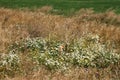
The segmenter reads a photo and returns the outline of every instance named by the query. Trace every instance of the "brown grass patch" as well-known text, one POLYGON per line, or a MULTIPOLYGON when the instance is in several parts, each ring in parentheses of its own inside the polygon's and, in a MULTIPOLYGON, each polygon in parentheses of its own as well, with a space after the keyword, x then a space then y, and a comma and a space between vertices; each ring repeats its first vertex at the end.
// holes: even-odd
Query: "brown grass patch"
MULTIPOLYGON (((16 41, 18 41, 27 37, 42 37, 52 39, 57 39, 62 40, 66 42, 68 42, 80 37, 83 34, 91 32, 91 33, 95 33, 101 36, 101 42, 110 42, 114 43, 112 45, 118 52, 120 49, 120 15, 115 14, 113 11, 109 11, 104 13, 94 13, 94 11, 90 10, 80 10, 80 12, 76 13, 76 15, 69 17, 58 15, 45 14, 44 12, 46 12, 52 9, 51 7, 43 7, 42 9, 34 11, 24 10, 19 10, 5 9, 1 8, 0 11, 0 51, 2 52, 6 52, 6 50, 9 44, 13 43, 16 41)), ((55 73, 51 73, 45 70, 40 70, 37 72, 33 73, 30 75, 23 77, 16 77, 11 79, 7 78, 7 80, 52 80, 88 80, 108 80, 112 79, 112 77, 120 75, 119 72, 117 72, 117 74, 116 75, 111 72, 107 72, 106 74, 107 69, 111 69, 112 68, 108 68, 104 70, 94 69, 70 69, 73 70, 66 75, 66 76, 61 73, 57 72, 55 73)), ((118 70, 120 69, 116 70, 116 71, 120 71, 118 70)))
MULTIPOLYGON (((67 42, 68 41, 72 40, 79 37, 83 34, 89 32, 96 33, 102 37, 103 39, 101 40, 105 41, 109 40, 115 43, 118 43, 116 44, 119 48, 120 46, 120 16, 111 11, 108 11, 104 13, 99 13, 97 14, 93 12, 95 11, 89 10, 81 10, 75 15, 70 17, 66 17, 58 15, 44 14, 46 13, 41 12, 42 9, 34 11, 24 10, 23 11, 19 10, 5 9, 1 8, 0 11, 0 42, 1 46, 0 47, 1 51, 5 50, 5 47, 8 46, 9 43, 28 37, 46 37, 63 40, 67 42)), ((47 8, 51 9, 51 7, 44 7, 42 8, 49 9, 47 8)))

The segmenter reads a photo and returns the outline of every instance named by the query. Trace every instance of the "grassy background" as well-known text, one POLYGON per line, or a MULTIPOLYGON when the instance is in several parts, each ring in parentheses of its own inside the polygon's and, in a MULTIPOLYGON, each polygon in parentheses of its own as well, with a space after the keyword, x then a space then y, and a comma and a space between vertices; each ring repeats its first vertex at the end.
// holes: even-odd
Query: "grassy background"
MULTIPOLYGON (((37 51, 29 52, 28 51, 25 46, 25 49, 18 45, 21 49, 19 49, 24 51, 17 55, 20 56, 21 61, 19 65, 14 64, 15 62, 11 61, 14 65, 6 66, 10 64, 7 58, 4 61, 4 56, 2 59, 2 54, 6 53, 6 55, 9 59, 9 52, 11 44, 21 41, 27 38, 28 37, 32 38, 39 37, 46 38, 51 41, 54 40, 58 40, 66 42, 75 42, 75 40, 80 38, 83 34, 84 33, 88 32, 92 33, 97 34, 100 36, 100 40, 101 44, 106 44, 111 49, 109 50, 114 50, 114 52, 119 54, 120 52, 120 15, 118 15, 111 11, 110 12, 100 13, 91 13, 91 10, 82 10, 81 14, 80 15, 78 11, 78 14, 74 16, 66 17, 59 15, 55 15, 45 14, 39 10, 36 10, 32 12, 28 10, 24 11, 25 10, 19 10, 19 8, 24 8, 26 7, 30 9, 38 8, 44 6, 50 6, 54 7, 53 12, 56 12, 60 14, 70 14, 80 9, 81 8, 94 8, 95 11, 100 12, 107 10, 109 8, 115 9, 116 11, 120 13, 119 6, 120 1, 118 0, 111 0, 113 1, 108 0, 104 1, 105 0, 100 0, 90 1, 86 0, 80 1, 76 0, 58 0, 60 1, 54 0, 4 0, 0 0, 0 7, 10 8, 10 9, 8 9, 0 8, 0 65, 2 62, 2 64, 6 61, 9 63, 1 68, 1 64, 0 67, 0 79, 5 78, 7 78, 3 80, 57 80, 89 80, 119 80, 120 78, 120 63, 119 61, 116 65, 112 64, 109 67, 105 68, 86 68, 82 67, 78 68, 78 69, 73 66, 68 72, 65 72, 65 76, 62 72, 58 72, 60 71, 54 73, 48 70, 43 66, 42 65, 40 66, 38 62, 36 62, 39 58, 40 57, 36 55, 37 51), (18 66, 21 68, 17 71, 18 66), (35 61, 32 60, 36 57, 35 61), (11 8, 14 8, 15 10, 11 9, 11 8), (38 68, 39 70, 36 69, 38 68)), ((104 57, 109 59, 108 56, 102 56, 104 57)), ((100 58, 97 63, 99 63, 99 60, 104 60, 100 58)), ((60 45, 58 48, 61 46, 65 47, 64 45, 60 45)), ((58 45, 56 42, 55 46, 58 45)), ((16 44, 14 47, 16 48, 16 44)), ((104 49, 103 52, 105 51, 106 52, 104 49)))
POLYGON ((57 10, 54 12, 57 12, 59 14, 69 14, 74 12, 82 8, 93 8, 95 11, 100 12, 106 11, 107 9, 112 8, 110 9, 114 9, 117 11, 115 12, 120 12, 120 0, 0 0, 0 7, 11 8, 26 8, 24 7, 32 9, 34 8, 38 8, 44 6, 51 6, 55 9, 53 10, 57 10))
MULTIPOLYGON (((99 46, 96 46, 100 44, 92 42, 96 45, 91 44, 90 45, 92 46, 88 46, 87 44, 92 43, 90 42, 88 41, 97 41, 104 45, 108 46, 110 50, 115 52, 119 54, 120 52, 120 15, 117 15, 113 12, 97 13, 93 13, 92 14, 90 10, 85 10, 81 12, 79 12, 83 14, 78 14, 74 16, 66 17, 59 15, 55 15, 45 14, 38 10, 32 12, 28 10, 24 11, 25 10, 10 9, 6 9, 0 8, 0 64, 4 65, 0 65, 0 80, 119 80, 120 78, 120 62, 114 65, 112 61, 110 66, 106 68, 101 68, 97 67, 93 68, 91 67, 87 68, 81 67, 76 68, 76 67, 71 65, 71 68, 66 71, 62 72, 61 72, 57 69, 56 72, 48 70, 49 66, 44 66, 45 62, 42 66, 41 61, 46 62, 45 57, 52 58, 52 61, 49 63, 54 62, 57 60, 57 63, 59 59, 63 61, 62 63, 67 62, 67 63, 71 62, 71 59, 72 59, 72 64, 74 61, 76 66, 79 58, 77 58, 74 60, 66 54, 66 53, 71 54, 72 53, 67 51, 69 51, 74 50, 71 51, 75 51, 74 49, 81 49, 73 46, 75 45, 79 47, 81 47, 77 44, 82 44, 83 42, 84 41, 85 47, 84 45, 82 50, 77 50, 80 51, 84 51, 83 55, 82 52, 79 53, 84 56, 85 53, 86 56, 87 54, 90 58, 96 56, 96 54, 100 54, 104 53, 103 57, 99 57, 95 60, 91 61, 104 66, 105 65, 104 60, 107 60, 107 65, 109 60, 113 60, 117 61, 111 56, 107 55, 106 50, 100 49, 99 46), (46 57, 38 55, 42 51, 45 49, 40 49, 44 42, 42 42, 42 45, 38 43, 39 41, 34 38, 38 37, 36 38, 41 37, 50 41, 50 47, 46 47, 47 49, 45 53, 46 57), (87 33, 91 33, 100 35, 100 40, 98 41, 98 39, 94 40, 90 38, 90 39, 85 37, 86 40, 82 40, 78 43, 77 40, 78 40, 83 36, 86 34, 89 37, 87 33), (62 58, 61 56, 62 46, 67 52, 64 53, 67 56, 62 56, 66 58, 70 58, 70 60, 62 58), (27 44, 22 41, 27 38, 28 40, 28 36, 34 40, 27 41, 26 40, 27 44), (18 57, 20 58, 20 63, 18 60, 16 55, 14 58, 14 54, 19 56, 18 57), (56 53, 53 55, 49 56, 48 53, 56 53), (67 45, 71 45, 71 47, 65 46, 67 42, 67 45), (39 58, 43 57, 43 61, 39 58), (24 44, 29 46, 31 47, 24 46, 24 44), (94 55, 90 56, 89 55, 91 55, 92 52, 94 55), (62 44, 63 40, 65 44, 62 44), (86 45, 89 47, 86 49, 86 45), (102 50, 99 53, 98 50, 102 50), (6 54, 6 57, 4 57, 4 54, 6 54), (7 61, 7 64, 3 64, 7 61), (58 58, 56 55, 57 52, 58 56, 58 58), (7 79, 2 79, 5 77, 7 79), (38 48, 34 48, 34 46, 36 47, 38 48), (41 45, 40 47, 38 46, 41 45), (60 52, 57 51, 59 50, 60 52)), ((79 62, 83 61, 82 65, 83 64, 86 64, 86 58, 84 61, 82 60, 79 62)), ((53 69, 57 68, 56 63, 54 68, 53 66, 53 69)), ((79 52, 75 52, 76 54, 79 52)), ((87 57, 82 57, 85 58, 87 57)), ((88 59, 87 62, 89 61, 88 59)), ((58 67, 59 69, 59 64, 58 67)))

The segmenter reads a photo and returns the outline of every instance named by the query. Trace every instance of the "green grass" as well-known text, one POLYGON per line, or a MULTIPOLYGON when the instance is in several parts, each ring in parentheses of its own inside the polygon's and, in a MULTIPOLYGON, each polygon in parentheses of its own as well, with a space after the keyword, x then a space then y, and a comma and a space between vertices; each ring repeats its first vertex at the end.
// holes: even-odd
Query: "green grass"
POLYGON ((107 9, 111 8, 117 10, 115 11, 120 13, 120 8, 119 10, 120 6, 120 0, 0 0, 0 7, 11 8, 22 8, 26 7, 31 9, 36 8, 37 8, 48 5, 53 7, 54 9, 58 10, 58 13, 61 14, 67 14, 72 13, 82 8, 93 8, 95 11, 100 12, 106 11, 107 9))
POLYGON ((0 0, 0 7, 11 8, 21 8, 26 7, 31 9, 36 8, 37 8, 48 5, 48 6, 52 6, 54 9, 58 10, 58 13, 61 14, 66 14, 77 11, 78 10, 82 8, 93 8, 95 11, 100 12, 106 11, 106 10, 110 8, 114 9, 118 12, 120 12, 119 7, 120 9, 120 0, 0 0))

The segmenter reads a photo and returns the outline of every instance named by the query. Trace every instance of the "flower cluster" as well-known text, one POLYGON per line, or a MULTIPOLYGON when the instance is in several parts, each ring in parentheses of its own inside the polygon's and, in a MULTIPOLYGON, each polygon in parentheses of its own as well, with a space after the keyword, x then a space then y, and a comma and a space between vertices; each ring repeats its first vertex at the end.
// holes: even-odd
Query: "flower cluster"
POLYGON ((11 51, 7 54, 3 53, 5 54, 1 54, 0 58, 1 56, 0 61, 0 73, 1 77, 3 75, 7 75, 5 74, 10 75, 14 74, 20 70, 20 59, 18 55, 19 54, 15 54, 14 51, 11 51))
POLYGON ((59 69, 64 70, 70 68, 71 66, 86 67, 98 67, 102 68, 107 67, 112 64, 118 63, 120 59, 120 55, 117 53, 115 53, 114 49, 109 49, 106 44, 100 43, 99 39, 101 38, 97 35, 89 34, 87 34, 78 39, 76 39, 73 41, 69 43, 66 43, 62 41, 53 40, 49 40, 41 38, 28 38, 25 40, 16 43, 11 46, 10 47, 11 50, 14 50, 15 53, 13 54, 8 54, 4 57, 1 60, 0 64, 2 64, 2 66, 10 67, 14 67, 10 69, 15 69, 15 68, 20 61, 19 60, 18 54, 16 52, 20 53, 24 51, 27 51, 28 57, 25 59, 32 59, 30 60, 34 62, 32 63, 36 63, 36 67, 38 65, 43 65, 49 69, 52 70, 59 69))
POLYGON ((73 59, 72 63, 74 63, 76 65, 87 67, 89 66, 94 67, 107 67, 111 64, 113 64, 117 62, 118 60, 119 62, 120 56, 119 54, 114 52, 114 49, 110 50, 112 49, 107 48, 107 45, 105 44, 100 43, 99 40, 99 36, 90 34, 88 35, 86 35, 82 37, 74 43, 74 52, 72 52, 71 57, 72 61, 73 59))

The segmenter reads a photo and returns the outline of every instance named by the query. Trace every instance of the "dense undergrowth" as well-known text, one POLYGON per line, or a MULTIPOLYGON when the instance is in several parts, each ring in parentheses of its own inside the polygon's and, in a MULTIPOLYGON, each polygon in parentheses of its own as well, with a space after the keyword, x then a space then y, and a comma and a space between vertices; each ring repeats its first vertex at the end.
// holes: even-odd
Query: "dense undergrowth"
POLYGON ((103 13, 96 13, 95 14, 93 10, 87 10, 83 9, 76 13, 76 15, 70 17, 66 17, 58 15, 52 15, 47 13, 43 13, 44 9, 37 10, 33 12, 28 10, 23 11, 19 10, 1 9, 0 10, 0 46, 0 79, 15 80, 50 80, 48 79, 57 80, 77 80, 81 79, 88 80, 88 79, 93 80, 112 80, 117 79, 119 80, 120 72, 119 73, 120 65, 120 29, 120 16, 111 11, 110 11, 103 13))
POLYGON ((102 69, 109 67, 110 65, 114 65, 114 66, 119 64, 120 57, 120 53, 116 53, 113 48, 109 49, 107 44, 105 43, 103 44, 99 42, 99 37, 98 35, 88 34, 86 35, 85 35, 80 38, 69 43, 66 43, 62 41, 54 40, 49 40, 41 38, 28 38, 19 42, 15 42, 13 45, 9 46, 8 53, 6 54, 1 54, 0 64, 1 74, 0 72, 1 77, 5 77, 5 75, 9 76, 13 76, 17 73, 21 73, 24 74, 26 73, 23 67, 24 65, 25 67, 24 61, 30 62, 32 64, 30 67, 30 71, 39 70, 40 67, 43 66, 47 69, 51 71, 52 70, 57 71, 55 70, 64 71, 68 70, 72 67, 79 67, 90 68, 88 67, 95 68, 104 68, 102 69), (24 56, 26 57, 23 57, 24 56))

